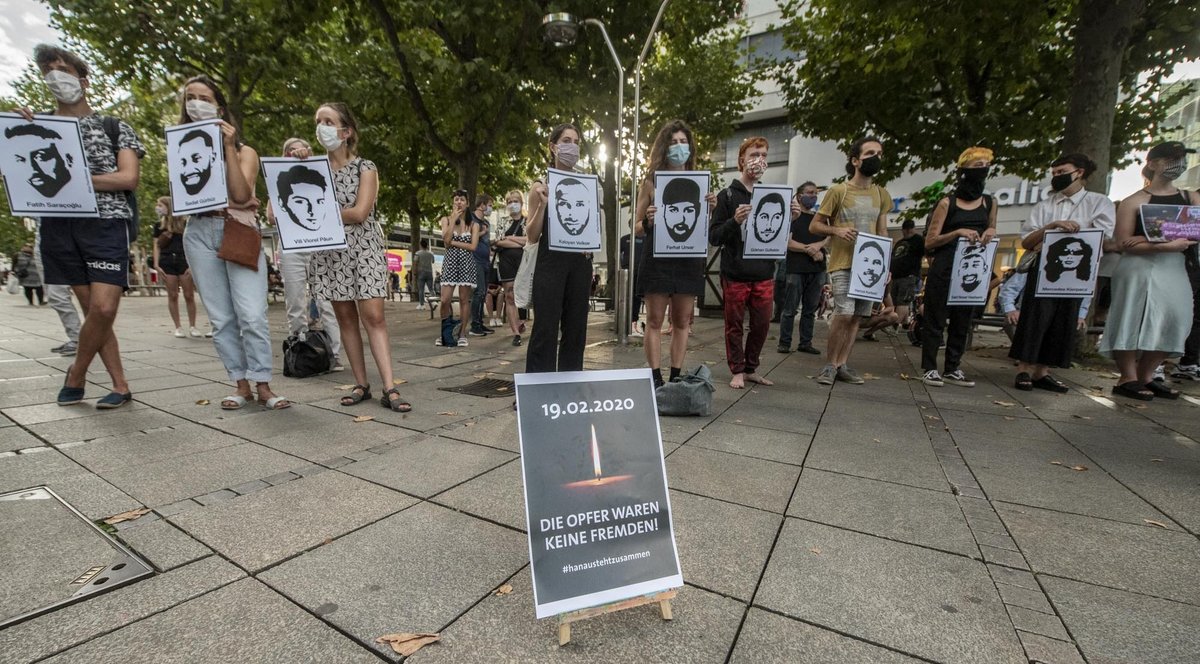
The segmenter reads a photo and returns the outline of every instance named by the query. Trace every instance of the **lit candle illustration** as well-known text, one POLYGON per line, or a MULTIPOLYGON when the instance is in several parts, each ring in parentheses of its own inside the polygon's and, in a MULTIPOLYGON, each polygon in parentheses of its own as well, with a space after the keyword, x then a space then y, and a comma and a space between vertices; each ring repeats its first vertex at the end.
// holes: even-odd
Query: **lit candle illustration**
POLYGON ((603 486, 618 483, 630 479, 633 475, 618 475, 605 477, 602 472, 601 458, 595 424, 590 424, 590 447, 593 464, 594 478, 567 483, 565 486, 569 488, 577 488, 593 486, 603 486))

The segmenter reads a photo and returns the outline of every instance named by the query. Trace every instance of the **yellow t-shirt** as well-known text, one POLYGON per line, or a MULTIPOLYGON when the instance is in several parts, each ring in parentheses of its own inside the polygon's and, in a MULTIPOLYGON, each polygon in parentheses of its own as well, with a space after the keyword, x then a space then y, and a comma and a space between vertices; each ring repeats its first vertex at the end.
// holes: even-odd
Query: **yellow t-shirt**
MULTIPOLYGON (((873 184, 866 188, 858 187, 846 181, 831 186, 824 196, 818 213, 828 218, 830 225, 837 227, 852 227, 861 232, 875 234, 877 221, 880 214, 885 214, 892 208, 893 202, 889 194, 883 187, 873 184)), ((829 237, 827 267, 828 272, 852 269, 854 243, 832 236, 829 237)))

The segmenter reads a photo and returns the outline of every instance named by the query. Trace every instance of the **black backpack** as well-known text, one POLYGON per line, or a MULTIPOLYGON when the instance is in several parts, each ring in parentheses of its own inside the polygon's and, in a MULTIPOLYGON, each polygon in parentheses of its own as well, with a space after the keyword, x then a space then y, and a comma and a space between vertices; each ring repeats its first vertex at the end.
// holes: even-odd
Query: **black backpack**
POLYGON ((301 338, 294 335, 290 336, 283 342, 284 360, 284 375, 288 377, 303 378, 325 373, 330 370, 332 359, 332 343, 327 331, 314 329, 309 331, 301 338))
MULTIPOLYGON (((124 191, 131 214, 128 224, 128 234, 130 245, 138 241, 140 226, 138 203, 136 192, 132 190, 124 191)), ((101 119, 105 132, 109 138, 115 163, 119 154, 120 120, 112 116, 102 116, 101 119)))

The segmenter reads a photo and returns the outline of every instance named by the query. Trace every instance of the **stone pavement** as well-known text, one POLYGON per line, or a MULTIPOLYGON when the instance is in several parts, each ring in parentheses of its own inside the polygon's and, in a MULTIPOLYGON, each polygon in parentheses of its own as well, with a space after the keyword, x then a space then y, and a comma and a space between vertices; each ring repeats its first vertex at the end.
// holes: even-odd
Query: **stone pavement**
MULTIPOLYGON (((1106 375, 1074 369, 1060 374, 1075 387, 1069 395, 1016 392, 1002 350, 973 351, 965 369, 980 381, 978 388, 926 388, 917 379, 918 350, 898 340, 858 344, 852 364, 869 378, 865 385, 817 386, 818 357, 776 354, 770 339, 762 367, 777 386, 736 391, 727 388, 720 321, 698 318, 688 364, 710 362, 720 381, 712 418, 663 418, 664 446, 684 579, 671 624, 648 606, 579 623, 570 646, 558 648, 553 621, 534 620, 512 402, 436 391, 488 374, 505 376, 523 367, 524 352, 500 335, 448 352, 432 345, 437 325, 407 304, 388 303, 393 357, 415 411, 401 416, 368 402, 347 410, 336 402, 350 373, 273 383, 298 405, 284 412, 220 411, 219 398, 231 392, 210 341, 173 338, 162 298, 126 298, 117 327, 136 403, 118 411, 98 413, 89 403, 106 392, 98 361, 83 405, 63 409, 52 403, 69 361, 46 351, 63 340, 54 312, 0 295, 0 492, 46 483, 93 520, 143 506, 155 511, 119 528, 118 537, 155 565, 156 576, 0 631, 0 662, 367 662, 398 659, 373 639, 394 632, 440 632, 443 640, 411 657, 414 662, 579 661, 747 662, 1182 663, 1200 661, 1200 386, 1186 386, 1194 400, 1134 407, 1099 395, 1113 382, 1106 375)), ((600 342, 587 350, 587 368, 642 367, 641 349, 600 342)), ((594 313, 590 340, 608 339, 611 318, 594 313)), ((283 339, 283 304, 270 305, 274 335, 283 339)))

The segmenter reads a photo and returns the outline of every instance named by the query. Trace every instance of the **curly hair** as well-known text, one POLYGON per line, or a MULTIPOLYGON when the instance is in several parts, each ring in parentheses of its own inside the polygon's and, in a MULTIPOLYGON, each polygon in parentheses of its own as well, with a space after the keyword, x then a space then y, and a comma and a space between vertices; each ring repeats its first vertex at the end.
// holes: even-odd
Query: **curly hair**
POLYGON ((1047 247, 1046 278, 1052 282, 1057 282, 1063 273, 1069 271, 1061 265, 1061 258, 1066 252, 1069 245, 1078 244, 1082 249, 1082 259, 1080 265, 1073 270, 1076 274, 1077 278, 1084 281, 1090 281, 1091 275, 1093 250, 1090 244, 1077 237, 1068 237, 1057 240, 1047 247))

